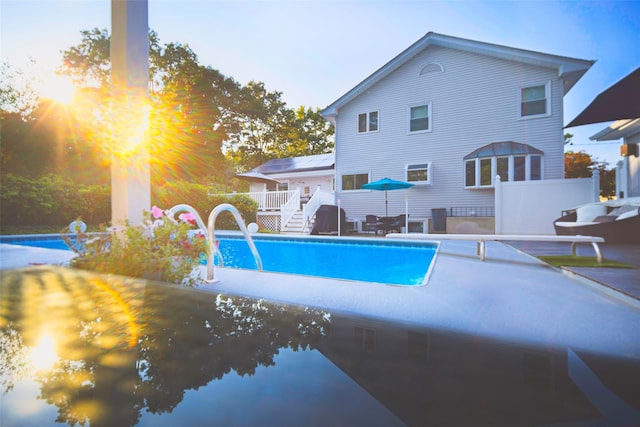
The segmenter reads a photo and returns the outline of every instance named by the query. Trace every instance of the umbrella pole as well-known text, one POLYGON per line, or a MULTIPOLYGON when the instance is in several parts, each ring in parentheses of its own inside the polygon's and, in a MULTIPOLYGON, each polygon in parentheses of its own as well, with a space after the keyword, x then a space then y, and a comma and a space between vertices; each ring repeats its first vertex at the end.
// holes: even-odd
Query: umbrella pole
POLYGON ((387 192, 385 189, 385 216, 388 217, 388 199, 387 192))

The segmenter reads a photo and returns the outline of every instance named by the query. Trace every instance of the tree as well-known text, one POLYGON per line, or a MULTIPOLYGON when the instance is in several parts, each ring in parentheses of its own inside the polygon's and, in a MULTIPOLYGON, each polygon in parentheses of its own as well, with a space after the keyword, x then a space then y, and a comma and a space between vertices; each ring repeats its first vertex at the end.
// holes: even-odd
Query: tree
MULTIPOLYGON (((180 179, 195 181, 214 170, 215 180, 224 180, 226 164, 231 164, 235 170, 248 169, 275 157, 314 154, 331 151, 333 144, 333 127, 324 121, 317 110, 300 108, 295 112, 289 109, 281 98, 281 92, 268 92, 262 82, 251 82, 243 87, 232 78, 223 75, 213 68, 200 65, 196 54, 186 45, 175 43, 161 45, 156 32, 150 31, 151 142, 152 166, 152 182, 180 179)), ((92 116, 106 118, 109 114, 105 107, 109 97, 110 64, 109 53, 110 38, 107 30, 81 31, 82 43, 63 52, 63 72, 76 82, 93 86, 94 95, 103 102, 94 105, 92 116)), ((108 128, 107 123, 94 120, 95 127, 108 128)), ((101 140, 107 140, 109 136, 95 132, 101 140)))
MULTIPOLYGON (((37 104, 38 98, 32 86, 32 78, 28 77, 28 74, 22 70, 16 68, 5 62, 0 63, 0 116, 7 114, 17 114, 22 117, 28 116, 33 110, 37 104)), ((31 60, 30 65, 35 64, 31 60)))
POLYGON ((588 178, 593 175, 593 171, 597 169, 600 175, 600 194, 602 197, 611 198, 615 196, 615 171, 607 168, 608 162, 599 162, 593 159, 591 155, 583 151, 576 152, 568 151, 565 154, 565 178, 588 178))
POLYGON ((573 152, 575 151, 567 151, 564 158, 565 164, 565 178, 578 178, 591 177, 592 175, 593 166, 596 164, 590 155, 583 151, 573 152))

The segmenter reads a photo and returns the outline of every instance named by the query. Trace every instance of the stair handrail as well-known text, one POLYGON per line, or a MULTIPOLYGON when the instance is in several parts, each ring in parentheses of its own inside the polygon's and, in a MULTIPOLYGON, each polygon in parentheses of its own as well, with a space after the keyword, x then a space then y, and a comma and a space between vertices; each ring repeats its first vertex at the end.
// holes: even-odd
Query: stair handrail
POLYGON ((208 239, 211 246, 209 252, 207 263, 207 274, 206 281, 209 283, 215 283, 216 281, 214 277, 214 250, 218 250, 215 244, 215 222, 219 214, 224 211, 228 211, 233 215, 247 242, 254 257, 258 269, 260 272, 263 268, 262 260, 253 241, 253 240, 244 223, 244 221, 238 210, 232 204, 224 203, 215 207, 211 212, 208 218, 208 239))
POLYGON ((307 203, 303 207, 303 219, 305 222, 305 227, 311 222, 311 218, 315 215, 321 204, 321 190, 318 186, 307 203))
MULTIPOLYGON (((174 206, 168 210, 170 218, 175 220, 175 215, 180 212, 188 212, 193 215, 197 225, 198 229, 202 231, 205 236, 207 236, 207 228, 201 218, 199 214, 192 206, 185 204, 179 204, 174 206)), ((214 241, 209 241, 210 250, 213 249, 213 256, 218 255, 219 266, 224 267, 224 260, 222 255, 214 241)))
POLYGON ((296 189, 286 203, 281 206, 281 221, 280 230, 282 230, 293 217, 299 209, 300 205, 300 193, 299 189, 296 189))

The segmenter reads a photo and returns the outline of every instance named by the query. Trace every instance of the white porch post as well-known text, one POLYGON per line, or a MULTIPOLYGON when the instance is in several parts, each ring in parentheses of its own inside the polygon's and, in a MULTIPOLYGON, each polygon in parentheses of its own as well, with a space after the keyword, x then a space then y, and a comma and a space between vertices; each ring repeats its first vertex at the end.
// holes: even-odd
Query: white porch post
POLYGON ((598 169, 594 169, 592 177, 593 187, 593 202, 599 202, 600 200, 600 172, 598 169))
POLYGON ((502 207, 503 201, 500 175, 496 175, 494 189, 494 198, 495 230, 495 234, 502 234, 503 227, 502 220, 502 207))
POLYGON ((132 224, 142 223, 143 210, 150 210, 150 165, 147 128, 148 118, 148 77, 149 71, 148 0, 112 0, 111 5, 112 18, 111 57, 112 128, 110 144, 112 155, 111 176, 112 225, 123 225, 126 219, 132 224))

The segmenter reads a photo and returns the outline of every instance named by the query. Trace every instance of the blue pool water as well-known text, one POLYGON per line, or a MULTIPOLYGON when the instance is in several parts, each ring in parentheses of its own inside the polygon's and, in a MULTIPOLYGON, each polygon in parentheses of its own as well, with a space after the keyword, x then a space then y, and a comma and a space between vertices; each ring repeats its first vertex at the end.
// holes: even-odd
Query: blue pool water
MULTIPOLYGON (((343 239, 329 239, 325 240, 303 239, 256 238, 254 242, 263 262, 263 270, 268 271, 314 276, 402 285, 419 285, 423 284, 436 250, 436 244, 413 244, 389 242, 377 242, 343 239)), ((254 269, 256 265, 246 242, 239 238, 225 238, 220 240, 219 248, 224 258, 225 267, 247 268, 254 269)))
MULTIPOLYGON (((263 271, 295 274, 409 286, 424 284, 437 248, 436 243, 412 243, 338 238, 334 239, 280 238, 256 236, 254 242, 263 262, 263 271)), ((225 267, 248 269, 256 269, 256 264, 246 241, 240 237, 218 237, 220 251, 223 255, 225 267)), ((69 249, 59 237, 23 237, 11 239, 3 238, 0 242, 52 249, 69 249)))

